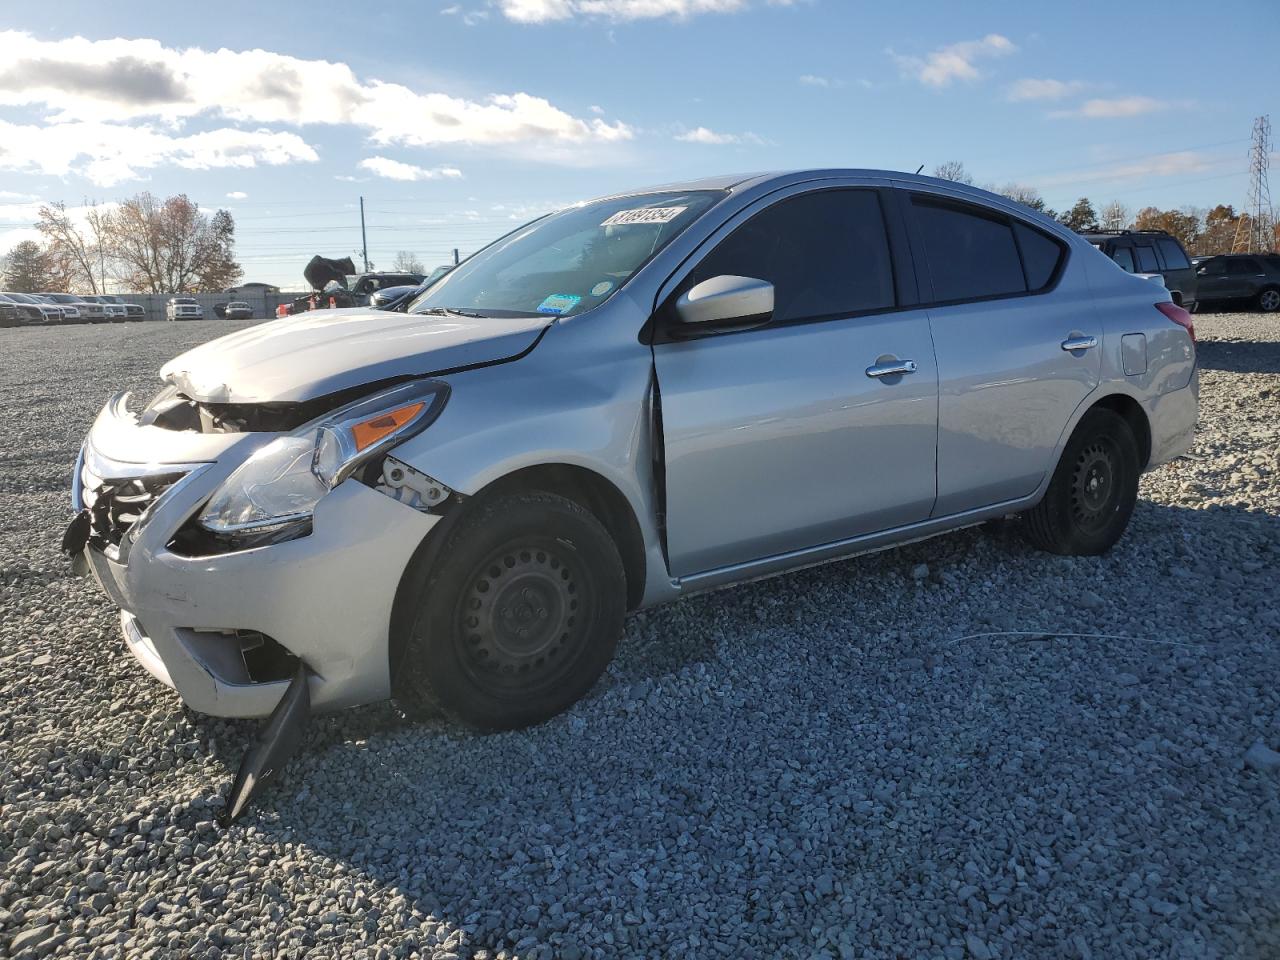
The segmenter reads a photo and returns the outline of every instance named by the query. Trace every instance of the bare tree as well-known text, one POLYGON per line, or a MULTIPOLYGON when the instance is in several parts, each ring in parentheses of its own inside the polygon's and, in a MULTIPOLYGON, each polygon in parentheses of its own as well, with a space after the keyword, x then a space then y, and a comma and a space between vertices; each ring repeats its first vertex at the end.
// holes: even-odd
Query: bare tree
POLYGON ((209 217, 184 194, 163 200, 145 192, 122 202, 108 220, 108 234, 111 250, 120 267, 121 277, 131 289, 155 293, 188 293, 204 290, 222 290, 235 283, 243 274, 234 256, 234 221, 229 212, 220 209, 209 217))
POLYGON ((938 164, 933 171, 933 176, 940 179, 952 181, 968 185, 974 185, 974 180, 961 161, 952 160, 938 164))
POLYGON ((425 274, 425 268, 422 261, 411 251, 402 250, 397 253, 392 265, 392 270, 399 272, 418 274, 425 274))
POLYGON ((1045 212, 1045 202, 1039 192, 1033 187, 1016 183, 1009 183, 992 191, 1039 212, 1045 212))
POLYGON ((1101 228, 1107 230, 1121 230, 1126 228, 1131 221, 1129 209, 1118 200, 1113 200, 1103 206, 1098 218, 1098 222, 1101 228))
POLYGON ((47 247, 45 253, 52 275, 60 289, 86 289, 92 294, 103 292, 105 285, 106 259, 105 236, 109 214, 94 205, 87 210, 84 216, 84 227, 80 226, 68 212, 65 203, 60 201, 40 207, 36 227, 46 239, 47 247))

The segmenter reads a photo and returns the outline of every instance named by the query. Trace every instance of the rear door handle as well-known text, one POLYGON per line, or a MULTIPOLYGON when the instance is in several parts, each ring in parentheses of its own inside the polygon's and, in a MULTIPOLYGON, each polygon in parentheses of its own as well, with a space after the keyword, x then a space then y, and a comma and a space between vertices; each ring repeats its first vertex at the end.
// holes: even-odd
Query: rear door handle
POLYGON ((917 371, 917 365, 915 360, 894 360, 874 363, 865 370, 867 376, 875 378, 913 373, 917 371))
POLYGON ((1098 345, 1098 339, 1094 336, 1077 336, 1068 338, 1061 343, 1061 350, 1069 352, 1078 351, 1082 351, 1094 348, 1098 345))

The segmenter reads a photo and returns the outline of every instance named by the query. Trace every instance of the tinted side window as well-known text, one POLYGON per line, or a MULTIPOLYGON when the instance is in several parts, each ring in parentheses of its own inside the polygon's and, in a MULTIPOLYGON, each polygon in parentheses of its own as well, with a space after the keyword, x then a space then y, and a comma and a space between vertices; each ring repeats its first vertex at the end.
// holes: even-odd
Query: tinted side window
POLYGON ((1121 268, 1127 272, 1132 273, 1136 272, 1136 268, 1131 249, 1127 247, 1120 246, 1115 249, 1113 255, 1114 260, 1121 268))
POLYGON ((682 291, 717 275, 735 275, 770 281, 775 287, 774 323, 829 318, 894 307, 896 300, 888 240, 878 195, 870 190, 831 190, 801 195, 777 202, 741 225, 702 260, 680 287, 682 291))
POLYGON ((1231 275, 1248 275, 1262 273, 1261 265, 1251 259, 1230 260, 1228 267, 1227 273, 1231 275))
POLYGON ((1199 270, 1205 275, 1225 275, 1227 267, 1227 261, 1221 258, 1216 258, 1208 261, 1200 266, 1199 270))
POLYGON ((1158 239, 1157 246, 1164 259, 1167 269, 1184 269, 1189 267, 1190 263, 1180 245, 1175 241, 1168 239, 1158 239))
POLYGON ((1159 272, 1160 269, 1153 246, 1135 245, 1134 249, 1136 255, 1138 267, 1140 272, 1149 273, 1159 272))
POLYGON ((1063 248, 1059 243, 1041 232, 1019 222, 1015 221, 1014 228, 1022 258, 1028 289, 1032 291, 1038 291, 1049 285, 1063 256, 1063 248))
POLYGON ((933 285, 933 300, 942 302, 1023 293, 1027 288, 1011 225, 1002 219, 983 215, 973 208, 942 203, 917 195, 913 200, 915 226, 924 245, 933 285))

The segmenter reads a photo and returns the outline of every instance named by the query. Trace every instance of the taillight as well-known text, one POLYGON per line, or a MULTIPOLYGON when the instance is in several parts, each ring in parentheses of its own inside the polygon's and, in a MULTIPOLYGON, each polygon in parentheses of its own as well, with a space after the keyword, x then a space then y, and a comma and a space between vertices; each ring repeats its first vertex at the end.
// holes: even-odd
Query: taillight
POLYGON ((1171 302, 1159 302, 1154 305, 1166 318, 1186 329, 1193 342, 1197 342, 1192 315, 1182 307, 1171 302))

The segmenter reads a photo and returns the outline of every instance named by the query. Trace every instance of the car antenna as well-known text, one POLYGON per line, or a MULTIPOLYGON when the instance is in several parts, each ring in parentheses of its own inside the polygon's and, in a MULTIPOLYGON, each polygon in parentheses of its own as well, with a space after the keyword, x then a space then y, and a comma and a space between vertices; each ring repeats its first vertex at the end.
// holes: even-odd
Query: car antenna
POLYGON ((925 164, 921 164, 914 173, 918 176, 923 169, 925 164))

